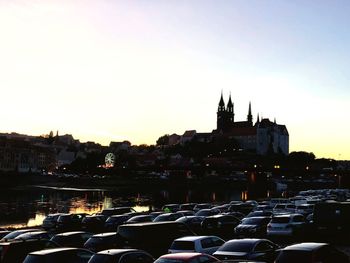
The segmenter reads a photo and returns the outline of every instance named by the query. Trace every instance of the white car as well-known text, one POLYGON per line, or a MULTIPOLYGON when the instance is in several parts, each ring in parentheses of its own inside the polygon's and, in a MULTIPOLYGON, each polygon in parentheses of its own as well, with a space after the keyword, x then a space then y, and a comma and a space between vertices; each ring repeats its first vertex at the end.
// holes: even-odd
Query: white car
POLYGON ((295 211, 296 206, 294 204, 288 203, 283 203, 281 204, 276 204, 272 211, 275 214, 281 214, 290 213, 294 213, 295 211))
POLYGON ((270 222, 267 226, 267 235, 270 236, 293 236, 300 232, 304 228, 306 223, 305 220, 304 216, 300 214, 281 214, 283 215, 279 215, 273 216, 270 222))
POLYGON ((216 236, 188 236, 180 238, 174 240, 167 253, 193 252, 196 252, 208 254, 213 254, 221 245, 225 243, 226 242, 222 239, 216 236))

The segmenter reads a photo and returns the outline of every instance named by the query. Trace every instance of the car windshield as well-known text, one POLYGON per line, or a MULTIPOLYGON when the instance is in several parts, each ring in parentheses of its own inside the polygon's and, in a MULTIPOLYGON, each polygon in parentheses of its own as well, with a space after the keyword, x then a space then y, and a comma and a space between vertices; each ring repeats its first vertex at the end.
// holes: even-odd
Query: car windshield
POLYGON ((89 261, 89 263, 113 263, 118 261, 113 257, 108 255, 102 254, 95 254, 89 261))
POLYGON ((218 251, 222 251, 239 252, 247 252, 251 251, 254 245, 254 243, 252 242, 246 242, 241 240, 237 240, 233 242, 228 242, 221 246, 218 250, 218 251))
POLYGON ((114 217, 109 217, 106 221, 106 223, 121 222, 126 220, 128 218, 125 216, 118 216, 114 217))
POLYGON ((24 263, 43 263, 45 262, 45 258, 41 256, 35 255, 28 255, 23 262, 24 263))
POLYGON ((288 223, 290 219, 289 217, 274 217, 271 219, 271 223, 288 223))
POLYGON ((264 218, 247 218, 242 221, 242 225, 256 225, 263 221, 263 219, 266 219, 264 218))
POLYGON ((171 249, 176 250, 194 250, 194 242, 190 241, 174 241, 172 245, 171 244, 171 249))
POLYGON ((276 263, 296 263, 294 262, 302 263, 306 263, 311 262, 311 257, 312 257, 311 253, 307 251, 289 250, 283 250, 279 255, 277 259, 276 258, 276 263))

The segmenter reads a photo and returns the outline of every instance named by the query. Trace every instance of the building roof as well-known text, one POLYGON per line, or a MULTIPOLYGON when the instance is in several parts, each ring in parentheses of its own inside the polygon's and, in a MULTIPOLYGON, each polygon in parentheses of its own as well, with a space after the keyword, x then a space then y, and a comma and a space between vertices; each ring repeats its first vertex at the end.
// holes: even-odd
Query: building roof
POLYGON ((188 130, 187 132, 186 130, 182 137, 194 137, 192 136, 196 135, 196 130, 188 130))

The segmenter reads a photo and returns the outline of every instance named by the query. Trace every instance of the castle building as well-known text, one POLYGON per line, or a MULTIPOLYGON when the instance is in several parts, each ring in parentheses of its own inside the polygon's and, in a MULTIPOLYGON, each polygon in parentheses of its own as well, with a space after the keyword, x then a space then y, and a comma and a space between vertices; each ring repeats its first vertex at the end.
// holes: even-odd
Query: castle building
POLYGON ((221 95, 217 112, 217 128, 212 132, 218 136, 223 136, 235 139, 243 150, 250 150, 262 155, 273 153, 281 153, 287 155, 289 154, 289 136, 288 131, 285 125, 276 124, 276 119, 273 123, 268 119, 259 119, 259 114, 255 123, 253 123, 251 104, 249 102, 248 112, 246 121, 235 121, 234 105, 230 95, 226 107, 222 93, 221 95))

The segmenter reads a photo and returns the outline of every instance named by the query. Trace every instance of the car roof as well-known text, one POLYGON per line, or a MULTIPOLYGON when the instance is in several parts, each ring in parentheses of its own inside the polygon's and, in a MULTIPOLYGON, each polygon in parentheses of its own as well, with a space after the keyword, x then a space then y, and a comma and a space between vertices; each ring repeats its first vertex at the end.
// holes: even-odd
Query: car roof
POLYGON ((318 249, 321 247, 328 245, 327 243, 318 243, 310 242, 306 242, 304 243, 300 243, 291 245, 284 248, 283 250, 299 250, 310 251, 318 249))
POLYGON ((101 233, 93 235, 92 237, 100 237, 111 236, 116 235, 116 232, 104 232, 106 233, 101 233))
POLYGON ((128 249, 111 249, 100 251, 96 254, 112 255, 116 255, 130 252, 144 252, 144 251, 137 249, 130 248, 128 249))
POLYGON ((202 253, 192 252, 181 252, 183 253, 178 253, 166 254, 160 257, 160 258, 175 259, 181 259, 185 260, 189 259, 202 255, 202 253))
POLYGON ((82 231, 72 231, 70 232, 65 232, 57 234, 56 236, 67 236, 79 234, 84 234, 84 233, 88 234, 88 232, 82 231))
POLYGON ((186 237, 182 237, 175 240, 176 241, 192 241, 201 240, 206 238, 215 237, 213 236, 184 236, 186 237))
POLYGON ((276 217, 288 217, 288 218, 296 216, 302 216, 302 214, 294 213, 290 214, 280 214, 272 216, 275 218, 276 217))
POLYGON ((251 243, 249 244, 256 243, 262 241, 268 241, 267 239, 263 239, 251 238, 245 238, 243 239, 232 239, 227 241, 226 243, 232 243, 236 242, 241 243, 251 243))
POLYGON ((63 251, 76 250, 79 248, 74 248, 62 247, 64 248, 60 247, 62 248, 55 248, 42 250, 36 251, 29 253, 32 255, 44 255, 53 253, 57 253, 63 251))

